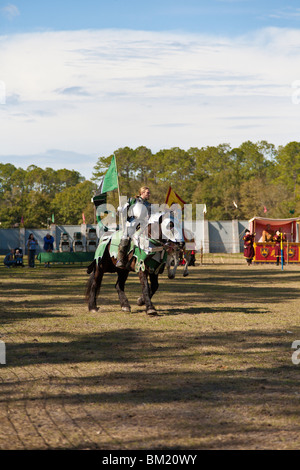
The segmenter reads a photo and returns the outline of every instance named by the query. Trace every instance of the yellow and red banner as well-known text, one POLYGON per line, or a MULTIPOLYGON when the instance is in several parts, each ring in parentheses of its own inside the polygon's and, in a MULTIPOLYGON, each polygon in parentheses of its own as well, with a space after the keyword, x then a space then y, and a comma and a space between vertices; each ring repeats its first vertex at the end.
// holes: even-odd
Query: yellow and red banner
POLYGON ((170 186, 167 194, 165 202, 169 207, 173 204, 179 204, 183 210, 185 204, 186 204, 174 190, 170 186))

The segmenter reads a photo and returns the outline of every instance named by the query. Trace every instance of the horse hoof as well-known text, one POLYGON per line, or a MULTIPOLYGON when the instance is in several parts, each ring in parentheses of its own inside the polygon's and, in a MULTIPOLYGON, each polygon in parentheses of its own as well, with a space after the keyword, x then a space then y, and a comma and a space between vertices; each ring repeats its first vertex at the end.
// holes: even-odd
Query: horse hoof
POLYGON ((168 278, 171 280, 175 278, 175 275, 168 275, 168 278))
POLYGON ((146 311, 147 315, 155 316, 158 315, 158 314, 155 308, 151 308, 146 311))
POLYGON ((183 276, 186 277, 190 274, 188 273, 184 273, 183 276))
POLYGON ((142 306, 146 303, 145 302, 141 296, 139 299, 138 297, 137 304, 138 306, 142 306))
POLYGON ((95 313, 99 311, 99 310, 98 306, 97 308, 90 309, 89 312, 90 313, 95 313))
POLYGON ((127 312, 131 312, 131 308, 129 307, 122 307, 122 311, 127 312))

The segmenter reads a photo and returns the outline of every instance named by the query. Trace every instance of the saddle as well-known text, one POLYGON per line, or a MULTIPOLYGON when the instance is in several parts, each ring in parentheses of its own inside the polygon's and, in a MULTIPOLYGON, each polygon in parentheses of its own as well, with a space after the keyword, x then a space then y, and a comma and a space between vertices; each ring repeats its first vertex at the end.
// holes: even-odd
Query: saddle
MULTIPOLYGON (((135 264, 135 271, 139 272, 140 270, 145 271, 146 267, 150 272, 161 273, 167 261, 167 252, 159 241, 147 238, 144 234, 137 231, 132 238, 128 251, 128 255, 132 254, 132 256, 136 259, 135 264)), ((96 251, 94 259, 98 262, 103 258, 105 251, 109 244, 109 254, 111 258, 117 259, 118 255, 118 248, 123 235, 123 230, 119 230, 112 233, 108 234, 102 236, 96 251)))

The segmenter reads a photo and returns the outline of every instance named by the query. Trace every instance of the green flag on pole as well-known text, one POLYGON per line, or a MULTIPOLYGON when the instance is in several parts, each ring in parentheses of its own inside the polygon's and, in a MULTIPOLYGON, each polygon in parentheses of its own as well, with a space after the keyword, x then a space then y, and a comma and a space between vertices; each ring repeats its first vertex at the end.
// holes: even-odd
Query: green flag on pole
POLYGON ((112 191, 118 188, 118 178, 116 162, 115 156, 113 155, 110 165, 104 177, 101 182, 101 183, 92 200, 96 207, 102 204, 106 204, 107 198, 107 192, 112 191))
POLYGON ((118 188, 118 179, 116 163, 115 155, 113 155, 110 165, 106 173, 99 189, 100 189, 102 194, 113 190, 118 188))
MULTIPOLYGON (((107 202, 107 192, 112 191, 119 188, 118 183, 118 177, 116 161, 115 155, 113 155, 110 165, 97 191, 91 200, 94 204, 96 209, 100 206, 102 207, 104 213, 104 207, 107 202)), ((96 211, 96 216, 98 224, 101 230, 107 231, 109 229, 102 224, 100 215, 97 210, 96 211)))
POLYGON ((52 222, 53 224, 55 220, 54 215, 53 213, 52 215, 52 222))

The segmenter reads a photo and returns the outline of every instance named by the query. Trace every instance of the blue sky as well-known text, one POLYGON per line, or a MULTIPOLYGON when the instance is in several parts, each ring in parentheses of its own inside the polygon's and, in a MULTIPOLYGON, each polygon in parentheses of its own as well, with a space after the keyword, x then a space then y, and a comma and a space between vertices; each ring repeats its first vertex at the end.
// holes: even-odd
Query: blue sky
POLYGON ((37 0, 21 0, 10 3, 2 0, 1 5, 7 11, 2 16, 1 27, 2 33, 30 32, 44 30, 69 30, 114 28, 153 31, 161 31, 176 30, 188 32, 195 32, 236 35, 260 28, 273 26, 278 27, 299 27, 300 9, 299 2, 295 1, 286 2, 275 0, 156 0, 147 1, 135 0, 55 0, 48 2, 37 0))
POLYGON ((154 0, 150 2, 133 0, 67 0, 46 2, 34 0, 0 1, 0 130, 1 134, 0 161, 25 168, 32 163, 44 167, 76 169, 88 179, 99 156, 109 155, 119 147, 145 145, 153 151, 178 146, 185 149, 227 143, 236 146, 247 140, 267 140, 278 146, 299 138, 300 86, 300 5, 297 1, 217 0, 154 0))

